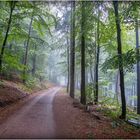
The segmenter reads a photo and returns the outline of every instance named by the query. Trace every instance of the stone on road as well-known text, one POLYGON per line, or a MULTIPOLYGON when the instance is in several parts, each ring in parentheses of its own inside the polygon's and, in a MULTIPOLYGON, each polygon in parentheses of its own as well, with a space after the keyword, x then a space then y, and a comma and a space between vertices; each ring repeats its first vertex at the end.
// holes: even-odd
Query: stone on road
POLYGON ((55 138, 55 125, 53 113, 53 108, 52 110, 53 105, 52 105, 55 94, 61 89, 59 87, 55 87, 45 91, 44 91, 40 94, 36 96, 29 102, 7 119, 8 120, 1 125, 0 126, 0 138, 55 138))

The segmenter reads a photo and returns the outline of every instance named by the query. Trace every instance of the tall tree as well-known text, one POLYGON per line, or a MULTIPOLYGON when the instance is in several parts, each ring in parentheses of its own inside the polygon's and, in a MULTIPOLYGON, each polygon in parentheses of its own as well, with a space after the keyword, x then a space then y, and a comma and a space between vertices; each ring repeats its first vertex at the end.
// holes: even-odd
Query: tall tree
MULTIPOLYGON (((138 60, 137 63, 137 113, 140 114, 140 63, 138 60)), ((139 57, 139 36, 138 25, 138 21, 136 18, 135 23, 136 37, 136 44, 137 54, 139 57)))
POLYGON ((113 3, 115 15, 115 19, 117 32, 117 42, 118 46, 117 49, 118 53, 118 57, 119 63, 117 64, 119 64, 118 68, 119 66, 120 80, 120 86, 121 96, 122 108, 122 112, 120 117, 121 119, 125 119, 126 117, 126 103, 125 94, 124 79, 123 63, 122 54, 122 46, 121 37, 121 33, 120 20, 118 10, 118 1, 114 1, 113 3))
POLYGON ((36 56, 37 45, 34 45, 34 53, 32 59, 33 64, 32 65, 32 76, 35 76, 36 68, 36 60, 37 54, 36 56))
POLYGON ((98 71, 99 64, 99 60, 100 50, 100 44, 99 35, 100 35, 99 31, 99 27, 100 23, 99 25, 100 15, 99 6, 99 2, 97 2, 98 9, 98 13, 97 28, 97 38, 96 36, 97 41, 96 52, 95 56, 96 54, 95 63, 94 78, 95 86, 94 101, 96 105, 98 102, 98 89, 99 91, 98 86, 98 76, 99 78, 98 73, 99 69, 98 71))
MULTIPOLYGON (((68 70, 67 75, 67 93, 69 93, 69 89, 70 75, 70 66, 69 68, 70 62, 70 45, 69 41, 70 43, 69 36, 69 31, 70 27, 69 22, 65 22, 67 23, 66 26, 66 35, 67 49, 67 72, 68 70)), ((68 13, 68 8, 66 5, 66 13, 68 13)), ((68 15, 68 17, 69 17, 69 16, 68 15)))
POLYGON ((34 10, 33 9, 32 15, 29 26, 28 36, 25 50, 24 64, 23 77, 23 82, 24 84, 26 80, 25 76, 26 78, 26 70, 28 55, 29 46, 30 40, 30 36, 32 27, 33 19, 34 15, 33 14, 34 10))
POLYGON ((67 36, 67 68, 68 72, 67 77, 67 92, 69 92, 69 83, 70 79, 69 81, 70 77, 70 73, 69 64, 70 63, 69 60, 69 47, 70 49, 69 45, 69 41, 67 36))
POLYGON ((71 39, 70 54, 70 95, 73 99, 74 98, 74 94, 75 84, 75 1, 72 1, 71 4, 71 39))
POLYGON ((0 74, 2 70, 3 57, 5 48, 7 42, 8 36, 10 30, 12 19, 13 12, 16 4, 16 1, 11 1, 9 2, 10 6, 10 12, 7 26, 6 32, 2 45, 0 55, 0 74))
POLYGON ((85 6, 86 6, 84 1, 82 1, 82 5, 81 10, 82 14, 81 12, 82 15, 81 20, 81 97, 80 102, 85 105, 86 103, 86 98, 85 83, 85 6))

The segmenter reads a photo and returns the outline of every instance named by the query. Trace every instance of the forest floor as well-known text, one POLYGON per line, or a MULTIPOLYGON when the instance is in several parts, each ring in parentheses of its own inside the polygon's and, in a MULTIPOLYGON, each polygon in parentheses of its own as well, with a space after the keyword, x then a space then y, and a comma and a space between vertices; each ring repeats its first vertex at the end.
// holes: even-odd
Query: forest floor
POLYGON ((0 82, 0 107, 3 107, 15 102, 17 102, 19 100, 24 98, 25 97, 26 97, 31 94, 41 90, 44 89, 46 89, 54 85, 50 83, 46 83, 43 85, 42 83, 38 84, 38 86, 33 87, 35 88, 29 88, 21 83, 22 82, 16 82, 4 80, 3 80, 1 81, 0 82))
POLYGON ((97 138, 104 139, 109 139, 130 138, 140 138, 140 129, 137 128, 120 120, 119 119, 114 121, 110 117, 104 116, 106 115, 102 112, 99 112, 98 108, 97 106, 93 106, 93 115, 85 111, 84 110, 83 108, 79 109, 79 107, 74 107, 73 104, 73 99, 68 96, 65 92, 64 90, 61 90, 58 95, 57 93, 54 100, 54 114, 57 128, 57 134, 58 132, 57 138, 94 138, 99 139, 97 138), (117 126, 116 124, 117 122, 117 126))
POLYGON ((7 105, 17 101, 18 100, 27 96, 29 94, 24 90, 23 90, 21 86, 22 84, 20 85, 16 83, 9 81, 4 80, 0 81, 0 106, 3 107, 7 105))
MULTIPOLYGON (((75 107, 74 108, 73 99, 69 97, 66 93, 63 88, 55 87, 51 85, 47 90, 43 90, 36 92, 32 94, 20 92, 19 88, 17 91, 18 86, 13 83, 7 82, 5 80, 5 85, 3 85, 4 88, 0 87, 0 95, 2 95, 2 90, 8 97, 9 92, 14 94, 10 96, 16 96, 18 100, 14 101, 12 104, 8 104, 0 107, 0 138, 103 138, 140 138, 140 129, 139 129, 119 120, 115 120, 115 121, 108 117, 98 110, 96 106, 93 106, 93 111, 93 115, 87 112, 83 108, 75 107), (15 92, 10 92, 14 89, 15 92), (24 95, 26 98, 23 99, 24 95), (19 94, 21 95, 19 98, 19 94), (28 94, 29 96, 25 96, 28 94)), ((3 95, 3 99, 10 99, 8 100, 15 99, 10 97, 4 98, 3 95)), ((0 97, 2 101, 2 96, 0 97)))

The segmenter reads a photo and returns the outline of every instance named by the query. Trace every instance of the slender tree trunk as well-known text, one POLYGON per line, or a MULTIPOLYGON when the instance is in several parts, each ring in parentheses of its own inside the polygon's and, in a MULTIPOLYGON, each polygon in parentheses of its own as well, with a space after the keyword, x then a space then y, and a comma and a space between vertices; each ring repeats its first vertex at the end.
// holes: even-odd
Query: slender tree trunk
MULTIPOLYGON (((140 114, 140 63, 138 59, 137 62, 137 114, 140 114)), ((138 21, 137 18, 135 22, 136 22, 135 28, 136 32, 136 44, 137 54, 139 57, 140 52, 139 54, 139 36, 138 25, 138 21)))
POLYGON ((82 17, 81 21, 82 19, 81 24, 81 33, 82 31, 81 40, 81 97, 80 102, 85 105, 86 103, 86 95, 85 91, 86 93, 85 88, 85 3, 86 2, 82 1, 82 17))
POLYGON ((71 15, 71 40, 70 55, 70 95, 73 99, 74 97, 75 83, 75 1, 71 1, 72 12, 71 15))
POLYGON ((34 49, 34 55, 32 60, 33 64, 32 71, 32 76, 35 76, 36 68, 36 52, 37 46, 35 44, 34 49))
POLYGON ((99 62, 100 48, 99 33, 99 19, 100 15, 99 10, 99 3, 98 6, 98 14, 97 29, 97 46, 96 53, 96 57, 95 61, 96 59, 95 64, 95 78, 94 76, 95 80, 95 90, 94 99, 94 103, 97 104, 98 102, 98 95, 99 89, 98 84, 99 86, 98 80, 99 75, 98 77, 98 75, 99 71, 98 73, 99 69, 99 62))
POLYGON ((126 103, 125 94, 124 79, 123 65, 122 60, 123 60, 122 57, 122 47, 121 38, 121 34, 120 21, 118 11, 118 1, 114 1, 113 3, 114 7, 115 15, 116 22, 117 36, 118 52, 119 67, 120 79, 120 84, 121 96, 122 108, 122 112, 120 117, 121 119, 125 119, 126 117, 126 103))
MULTIPOLYGON (((70 49, 69 45, 69 41, 67 36, 67 72, 68 70, 67 79, 67 93, 69 93, 69 87, 70 75, 70 71, 69 64, 70 66, 69 58, 70 60, 69 51, 69 47, 70 49)), ((68 32, 67 33, 68 35, 68 32)))
POLYGON ((67 46, 67 68, 68 72, 67 77, 67 94, 69 91, 69 80, 70 82, 69 78, 70 80, 69 75, 70 75, 69 72, 69 46, 67 46))
POLYGON ((29 26, 29 29, 27 41, 25 52, 24 64, 23 77, 23 82, 24 84, 26 80, 25 76, 26 78, 26 69, 27 65, 28 53, 29 48, 30 36, 32 27, 33 17, 33 13, 31 19, 29 26))
MULTIPOLYGON (((92 62, 92 57, 89 51, 90 61, 89 71, 90 75, 90 84, 91 82, 93 86, 92 91, 94 94, 94 79, 92 69, 93 69, 92 62)), ((94 53, 94 52, 93 51, 93 53, 94 53)))
POLYGON ((6 32, 4 40, 1 48, 0 57, 0 73, 1 75, 2 68, 3 58, 5 47, 7 42, 9 31, 11 26, 12 18, 13 11, 15 7, 16 2, 15 1, 11 1, 10 4, 10 13, 8 23, 6 32))
MULTIPOLYGON (((67 35, 66 37, 67 45, 67 82, 66 80, 67 88, 67 93, 69 93, 70 81, 70 42, 69 44, 70 40, 69 38, 68 34, 69 36, 69 31, 70 27, 69 22, 66 27, 66 31, 67 35)), ((68 12, 68 8, 67 10, 68 7, 66 5, 66 12, 68 12)))

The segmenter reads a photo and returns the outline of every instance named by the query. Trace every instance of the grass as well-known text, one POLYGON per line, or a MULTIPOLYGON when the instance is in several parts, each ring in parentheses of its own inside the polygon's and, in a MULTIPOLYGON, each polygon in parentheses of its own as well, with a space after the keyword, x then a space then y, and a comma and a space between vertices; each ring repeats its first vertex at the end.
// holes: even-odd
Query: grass
POLYGON ((134 111, 129 108, 127 108, 127 119, 139 119, 140 117, 140 115, 135 112, 137 111, 134 111))

